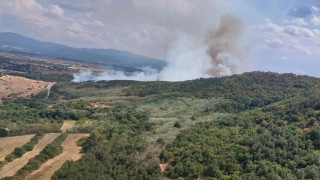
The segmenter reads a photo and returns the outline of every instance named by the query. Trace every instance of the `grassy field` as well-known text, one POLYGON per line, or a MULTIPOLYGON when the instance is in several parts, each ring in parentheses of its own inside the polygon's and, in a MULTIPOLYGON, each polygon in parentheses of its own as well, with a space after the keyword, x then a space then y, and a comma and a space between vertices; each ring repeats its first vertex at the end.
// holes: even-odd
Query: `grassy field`
POLYGON ((146 161, 146 156, 149 156, 148 161, 151 163, 160 163, 159 159, 159 155, 166 145, 174 140, 178 134, 187 129, 198 123, 209 122, 213 121, 220 117, 228 115, 224 113, 207 113, 206 111, 211 107, 218 103, 219 103, 219 99, 212 98, 208 99, 202 99, 182 97, 175 98, 147 97, 151 99, 136 104, 138 111, 145 111, 150 113, 150 122, 155 123, 155 128, 151 131, 145 133, 144 135, 148 144, 147 150, 141 155, 137 157, 141 162, 146 161), (164 141, 164 145, 159 145, 158 140, 161 139, 164 141), (179 123, 180 127, 174 127, 175 123, 179 123))

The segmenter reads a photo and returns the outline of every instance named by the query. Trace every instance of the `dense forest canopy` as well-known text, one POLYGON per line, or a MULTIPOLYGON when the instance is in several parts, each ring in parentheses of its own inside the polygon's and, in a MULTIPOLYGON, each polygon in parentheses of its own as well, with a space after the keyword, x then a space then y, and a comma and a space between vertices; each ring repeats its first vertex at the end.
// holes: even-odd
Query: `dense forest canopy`
POLYGON ((196 179, 200 177, 206 177, 210 179, 320 179, 320 90, 320 80, 316 78, 291 74, 282 74, 258 72, 252 72, 239 75, 217 78, 199 79, 181 82, 148 82, 126 81, 108 81, 75 83, 61 82, 53 85, 49 99, 44 99, 46 91, 29 99, 5 99, 0 107, 0 123, 2 127, 11 129, 7 135, 34 133, 46 127, 48 132, 55 132, 55 125, 69 119, 76 120, 77 124, 70 132, 86 132, 91 133, 90 137, 82 143, 82 150, 86 154, 78 161, 65 163, 60 170, 54 174, 53 179, 87 179, 91 177, 98 179, 154 179, 163 177, 174 178, 196 179), (33 127, 32 133, 22 128, 26 124, 33 127), (159 166, 167 163, 167 167, 162 172, 159 166), (103 103, 109 106, 98 106, 103 103))

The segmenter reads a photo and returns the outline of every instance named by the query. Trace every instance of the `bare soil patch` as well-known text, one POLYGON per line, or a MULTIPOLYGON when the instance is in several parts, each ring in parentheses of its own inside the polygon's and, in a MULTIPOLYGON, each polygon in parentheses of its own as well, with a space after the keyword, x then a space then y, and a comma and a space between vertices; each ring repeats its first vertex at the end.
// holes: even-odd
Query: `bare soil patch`
POLYGON ((71 128, 75 125, 76 121, 64 121, 63 126, 62 124, 61 130, 62 132, 66 132, 67 130, 71 128))
POLYGON ((97 108, 113 108, 113 106, 100 103, 92 103, 92 107, 97 108))
POLYGON ((167 163, 163 163, 165 164, 159 164, 161 171, 162 172, 164 172, 166 168, 167 168, 169 164, 167 163))
POLYGON ((49 160, 43 164, 42 164, 40 168, 32 173, 26 177, 26 180, 50 180, 50 179, 54 173, 56 171, 63 165, 65 161, 70 160, 74 161, 79 159, 82 155, 80 152, 81 148, 76 144, 79 139, 83 137, 89 136, 89 134, 69 134, 66 140, 62 143, 63 151, 62 153, 54 158, 49 160))
POLYGON ((25 144, 30 141, 30 139, 35 135, 23 135, 25 136, 20 136, 8 137, 0 138, 0 161, 4 161, 6 156, 12 152, 16 147, 21 147, 25 144))
POLYGON ((49 86, 51 86, 55 83, 52 82, 48 82, 33 80, 22 77, 7 75, 0 77, 0 99, 11 96, 12 97, 28 97, 32 94, 36 94, 45 89, 49 86))
POLYGON ((0 179, 8 176, 12 176, 20 169, 26 164, 28 163, 29 159, 39 154, 44 147, 48 144, 52 142, 58 137, 60 133, 48 133, 50 134, 46 134, 43 138, 40 139, 38 144, 34 146, 33 150, 24 154, 21 158, 18 158, 11 162, 5 165, 0 171, 0 179))

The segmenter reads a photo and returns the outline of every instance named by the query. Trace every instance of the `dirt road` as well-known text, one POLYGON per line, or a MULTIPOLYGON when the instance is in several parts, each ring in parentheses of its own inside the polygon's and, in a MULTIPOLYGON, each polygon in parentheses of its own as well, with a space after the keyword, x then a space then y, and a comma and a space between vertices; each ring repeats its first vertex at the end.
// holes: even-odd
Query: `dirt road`
POLYGON ((50 134, 46 134, 44 137, 40 139, 38 144, 34 146, 33 150, 24 154, 21 158, 18 158, 11 162, 5 165, 0 171, 0 179, 8 176, 12 176, 21 168, 26 164, 28 163, 29 159, 35 156, 40 153, 43 148, 48 144, 54 141, 54 139, 58 137, 60 133, 48 133, 50 134))
POLYGON ((89 134, 69 134, 65 141, 62 143, 63 151, 62 153, 54 158, 49 160, 43 164, 42 164, 40 168, 32 173, 26 177, 26 180, 50 180, 50 179, 54 173, 56 171, 63 165, 65 161, 69 160, 73 160, 74 161, 79 159, 82 155, 83 154, 80 154, 81 147, 77 146, 76 143, 80 138, 87 136, 89 136, 89 134))

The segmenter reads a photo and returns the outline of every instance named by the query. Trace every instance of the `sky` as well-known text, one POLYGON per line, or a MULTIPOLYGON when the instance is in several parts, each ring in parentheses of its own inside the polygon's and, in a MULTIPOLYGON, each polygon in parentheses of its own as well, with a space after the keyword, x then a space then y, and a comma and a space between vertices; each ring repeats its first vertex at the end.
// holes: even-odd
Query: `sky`
POLYGON ((193 59, 202 58, 201 49, 209 50, 216 47, 221 48, 225 51, 221 46, 230 46, 232 58, 229 57, 230 52, 219 54, 219 63, 210 63, 218 66, 226 64, 236 70, 231 73, 239 73, 256 70, 277 72, 282 73, 287 72, 320 77, 320 0, 89 0, 0 0, 0 32, 12 32, 43 41, 47 41, 75 47, 98 48, 110 48, 124 50, 151 57, 172 61, 177 58, 181 59, 172 64, 179 66, 185 62, 193 66, 205 61, 195 61, 195 63, 188 63, 193 59), (223 38, 217 39, 217 29, 224 30, 222 21, 226 14, 233 17, 228 20, 236 19, 241 22, 241 31, 227 33, 223 38), (229 35, 237 32, 237 36, 229 35), (224 41, 233 41, 228 44, 224 41))

